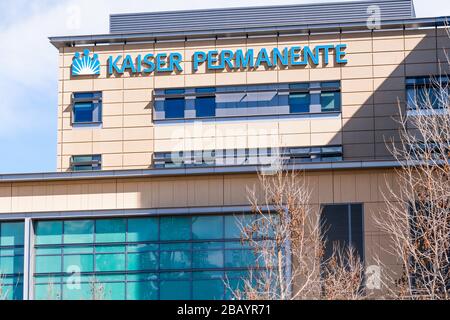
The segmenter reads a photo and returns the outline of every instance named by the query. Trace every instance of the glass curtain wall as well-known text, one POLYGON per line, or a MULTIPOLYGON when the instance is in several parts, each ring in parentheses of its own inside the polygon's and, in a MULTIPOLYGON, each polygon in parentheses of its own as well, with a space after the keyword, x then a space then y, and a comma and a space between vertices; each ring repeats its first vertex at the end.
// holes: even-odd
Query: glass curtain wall
POLYGON ((24 259, 24 222, 1 222, 0 225, 0 300, 21 300, 23 297, 23 281, 24 259))
POLYGON ((164 300, 181 299, 222 299, 231 298, 231 294, 227 288, 238 288, 241 281, 256 260, 252 251, 240 242, 241 232, 239 226, 243 219, 250 220, 252 216, 180 216, 87 220, 41 221, 35 222, 35 299, 97 299, 101 300, 120 299, 137 300, 160 299, 164 300))

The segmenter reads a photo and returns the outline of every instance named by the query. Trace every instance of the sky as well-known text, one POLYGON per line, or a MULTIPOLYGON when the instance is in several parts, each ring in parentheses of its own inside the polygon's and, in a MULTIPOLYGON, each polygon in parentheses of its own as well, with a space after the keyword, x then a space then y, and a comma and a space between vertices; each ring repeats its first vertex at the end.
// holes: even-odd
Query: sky
MULTIPOLYGON (((199 0, 173 0, 161 1, 139 0, 0 0, 0 120, 0 151, 0 173, 54 172, 56 168, 57 96, 57 66, 58 52, 48 41, 48 36, 108 33, 109 15, 113 13, 141 12, 213 8, 243 6, 243 0, 217 0, 213 1, 199 0)), ((450 5, 448 0, 414 0, 417 17, 450 16, 450 5)), ((245 6, 334 2, 337 0, 245 0, 245 6)))

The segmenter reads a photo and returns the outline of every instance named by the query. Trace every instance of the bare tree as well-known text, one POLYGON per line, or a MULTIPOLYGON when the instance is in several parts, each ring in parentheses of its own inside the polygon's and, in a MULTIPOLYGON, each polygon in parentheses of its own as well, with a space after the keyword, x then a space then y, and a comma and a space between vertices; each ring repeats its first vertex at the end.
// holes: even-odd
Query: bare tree
MULTIPOLYGON (((385 285, 392 298, 415 299, 450 299, 450 166, 449 162, 450 150, 450 125, 449 94, 450 90, 447 75, 432 77, 428 85, 415 88, 416 94, 409 99, 406 113, 400 106, 400 141, 390 141, 388 145, 393 157, 401 166, 395 173, 396 187, 388 183, 388 190, 383 196, 387 204, 386 209, 376 220, 378 227, 389 236, 391 243, 387 251, 398 258, 398 268, 392 268, 385 280, 385 285)), ((447 59, 447 69, 449 64, 447 59)))
POLYGON ((89 285, 91 297, 92 300, 106 300, 105 286, 96 279, 94 277, 89 281, 89 285))
POLYGON ((259 300, 333 299, 359 299, 364 296, 360 288, 363 278, 363 267, 361 261, 354 254, 353 250, 345 251, 335 249, 335 255, 328 259, 324 258, 324 248, 325 240, 321 229, 319 212, 310 204, 311 196, 311 191, 303 174, 299 173, 280 172, 273 176, 259 175, 261 191, 249 190, 249 198, 255 218, 247 223, 241 223, 243 245, 248 245, 254 252, 256 263, 249 271, 249 276, 243 279, 243 287, 234 291, 235 299, 259 300))
POLYGON ((47 286, 47 300, 60 300, 61 298, 61 296, 57 289, 56 291, 55 283, 53 278, 51 278, 47 286))

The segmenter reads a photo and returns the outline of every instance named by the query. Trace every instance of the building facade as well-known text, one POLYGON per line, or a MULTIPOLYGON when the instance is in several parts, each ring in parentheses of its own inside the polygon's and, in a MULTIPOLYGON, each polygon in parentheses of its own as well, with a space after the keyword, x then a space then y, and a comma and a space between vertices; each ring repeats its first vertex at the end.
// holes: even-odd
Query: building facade
POLYGON ((408 100, 414 98, 418 88, 426 88, 430 76, 448 74, 445 52, 450 46, 445 27, 446 18, 415 18, 412 0, 394 0, 345 3, 112 15, 109 34, 49 38, 59 53, 59 78, 57 169, 55 173, 0 175, 0 273, 2 281, 0 295, 9 299, 223 299, 232 297, 223 279, 236 287, 255 260, 252 251, 240 243, 239 220, 252 218, 246 188, 258 187, 258 172, 286 166, 303 171, 312 191, 312 206, 333 219, 343 241, 351 239, 367 266, 374 265, 377 256, 388 266, 395 268, 396 258, 386 253, 387 239, 375 226, 373 217, 383 211, 386 183, 395 188, 395 169, 398 165, 391 157, 385 142, 391 139, 398 140, 399 109, 407 113, 408 100))

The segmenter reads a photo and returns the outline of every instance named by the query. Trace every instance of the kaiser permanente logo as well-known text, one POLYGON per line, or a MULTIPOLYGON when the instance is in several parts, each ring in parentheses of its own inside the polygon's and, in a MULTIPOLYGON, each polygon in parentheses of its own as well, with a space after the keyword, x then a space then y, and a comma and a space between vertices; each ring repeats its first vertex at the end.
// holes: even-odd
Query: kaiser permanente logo
POLYGON ((73 76, 96 75, 100 75, 100 62, 97 54, 94 54, 92 58, 90 56, 90 51, 86 49, 81 55, 79 52, 75 53, 72 66, 72 74, 73 76))
MULTIPOLYGON (((302 47, 298 46, 288 47, 282 49, 276 48, 269 50, 263 48, 257 51, 253 49, 244 50, 240 49, 234 50, 214 50, 206 52, 202 51, 198 51, 194 53, 191 59, 193 72, 197 72, 203 64, 207 70, 249 70, 256 69, 263 65, 266 68, 272 68, 278 65, 285 67, 294 66, 319 65, 321 61, 324 66, 330 63, 343 64, 347 63, 345 50, 348 46, 344 44, 337 45, 318 45, 314 47, 306 46, 302 47)), ((182 62, 186 61, 181 53, 174 52, 169 54, 168 53, 128 55, 109 56, 107 69, 108 75, 129 73, 147 75, 156 72, 161 73, 170 72, 183 72, 182 62)), ((83 56, 76 52, 72 67, 72 76, 91 75, 100 75, 100 63, 96 54, 91 59, 89 50, 85 50, 83 56)))

